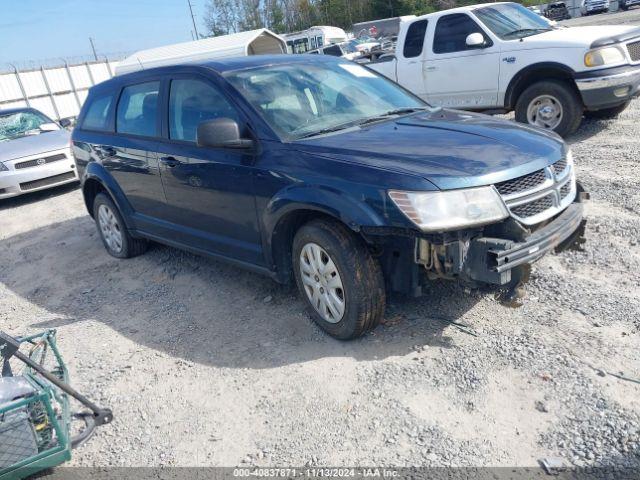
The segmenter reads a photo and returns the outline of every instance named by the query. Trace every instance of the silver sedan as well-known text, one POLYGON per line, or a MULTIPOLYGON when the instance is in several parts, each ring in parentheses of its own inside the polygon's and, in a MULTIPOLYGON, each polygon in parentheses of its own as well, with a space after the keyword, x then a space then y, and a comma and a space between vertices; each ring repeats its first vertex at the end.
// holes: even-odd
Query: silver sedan
POLYGON ((58 124, 37 110, 30 108, 17 108, 19 109, 0 110, 0 199, 11 197, 68 183, 78 180, 74 162, 70 149, 70 134, 58 124))

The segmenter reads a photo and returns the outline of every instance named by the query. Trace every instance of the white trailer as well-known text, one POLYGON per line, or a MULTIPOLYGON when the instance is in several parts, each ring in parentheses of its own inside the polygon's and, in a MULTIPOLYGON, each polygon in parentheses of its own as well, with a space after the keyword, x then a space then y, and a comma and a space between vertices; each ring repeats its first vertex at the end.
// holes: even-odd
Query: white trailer
POLYGON ((287 53, 286 43, 281 37, 267 29, 259 29, 250 31, 175 44, 139 51, 122 60, 116 68, 115 74, 119 75, 144 69, 175 64, 251 55, 272 54, 282 54, 287 53))
POLYGON ((344 30, 338 27, 326 26, 314 26, 304 30, 283 35, 288 48, 288 53, 303 53, 331 44, 341 43, 347 40, 347 35, 344 30))

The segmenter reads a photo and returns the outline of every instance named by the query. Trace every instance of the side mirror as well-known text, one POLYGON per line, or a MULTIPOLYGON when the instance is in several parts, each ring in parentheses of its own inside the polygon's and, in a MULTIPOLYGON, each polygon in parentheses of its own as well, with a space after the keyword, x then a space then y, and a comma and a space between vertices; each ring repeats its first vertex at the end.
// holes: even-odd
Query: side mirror
POLYGON ((67 118, 62 118, 64 119, 59 120, 59 123, 62 128, 68 128, 72 126, 72 124, 71 120, 67 118))
POLYGON ((202 147, 245 149, 252 148, 254 144, 253 140, 242 138, 240 132, 240 128, 238 124, 235 120, 228 118, 220 118, 203 122, 198 125, 196 139, 197 146, 202 147))
POLYGON ((485 46, 485 39, 483 35, 480 33, 477 32, 469 34, 466 38, 466 45, 469 47, 476 48, 480 48, 485 46))
POLYGON ((38 127, 40 131, 45 132, 55 131, 60 129, 60 128, 57 124, 52 122, 47 122, 49 123, 44 123, 42 124, 38 127))

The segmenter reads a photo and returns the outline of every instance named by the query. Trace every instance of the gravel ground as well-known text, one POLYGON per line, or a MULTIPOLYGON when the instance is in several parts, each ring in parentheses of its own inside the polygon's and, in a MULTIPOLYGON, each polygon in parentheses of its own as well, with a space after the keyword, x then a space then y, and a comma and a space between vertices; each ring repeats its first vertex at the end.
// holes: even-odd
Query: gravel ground
POLYGON ((546 257, 534 266, 523 307, 505 308, 490 295, 465 291, 456 284, 436 283, 424 298, 391 297, 384 324, 358 341, 342 343, 325 336, 310 320, 295 292, 251 273, 156 244, 143 256, 125 262, 109 257, 100 243, 92 221, 85 212, 80 191, 73 186, 0 203, 0 326, 16 335, 55 327, 75 386, 115 412, 116 420, 74 453, 73 466, 385 465, 402 466, 533 466, 542 457, 561 457, 569 466, 640 466, 640 176, 640 101, 636 100, 616 121, 587 121, 571 140, 580 179, 593 198, 586 208, 588 223, 586 249, 546 257))

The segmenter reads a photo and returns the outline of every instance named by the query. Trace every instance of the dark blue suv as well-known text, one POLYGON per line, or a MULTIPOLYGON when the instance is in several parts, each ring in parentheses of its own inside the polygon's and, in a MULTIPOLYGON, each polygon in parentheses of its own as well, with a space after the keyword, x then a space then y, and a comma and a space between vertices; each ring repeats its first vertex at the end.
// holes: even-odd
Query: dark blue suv
POLYGON ((581 188, 576 182, 571 152, 557 135, 482 115, 431 107, 391 81, 357 64, 327 56, 258 56, 152 69, 117 77, 91 88, 73 135, 73 149, 87 207, 110 254, 121 259, 144 253, 148 239, 232 262, 286 283, 294 278, 316 322, 331 335, 343 339, 355 337, 376 326, 383 316, 386 290, 418 295, 429 281, 437 278, 458 279, 469 283, 513 287, 525 278, 528 265, 552 249, 561 248, 574 240, 583 228, 581 188))

